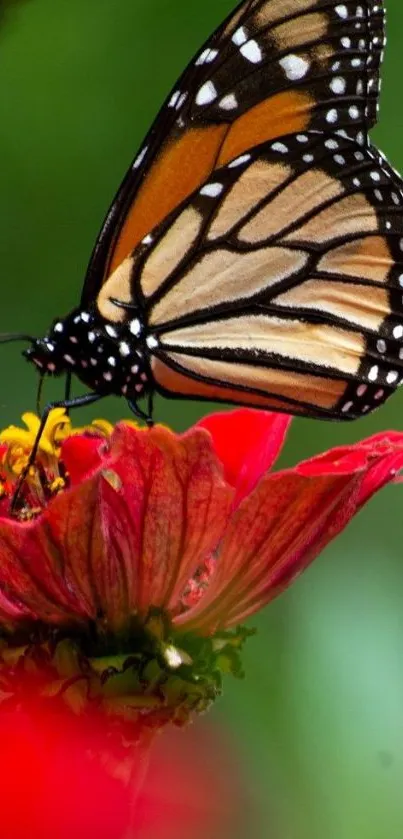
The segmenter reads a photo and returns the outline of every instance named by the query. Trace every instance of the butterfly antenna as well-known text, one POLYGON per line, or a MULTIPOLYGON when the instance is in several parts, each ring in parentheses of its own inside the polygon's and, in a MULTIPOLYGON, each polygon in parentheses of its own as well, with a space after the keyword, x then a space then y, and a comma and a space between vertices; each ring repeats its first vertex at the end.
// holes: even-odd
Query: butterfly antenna
POLYGON ((7 343, 19 341, 26 341, 32 343, 34 343, 36 339, 34 337, 24 333, 5 333, 0 335, 0 343, 7 343))

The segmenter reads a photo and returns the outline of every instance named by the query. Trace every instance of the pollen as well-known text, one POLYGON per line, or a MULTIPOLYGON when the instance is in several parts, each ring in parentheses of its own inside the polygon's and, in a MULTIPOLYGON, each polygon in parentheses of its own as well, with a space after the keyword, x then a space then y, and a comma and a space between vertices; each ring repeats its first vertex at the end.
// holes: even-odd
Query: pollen
POLYGON ((44 430, 38 441, 41 422, 38 416, 30 412, 23 413, 22 419, 25 427, 10 426, 0 433, 0 499, 10 499, 10 514, 25 522, 37 517, 53 497, 68 488, 70 481, 62 456, 62 445, 69 436, 80 434, 109 439, 114 427, 109 422, 103 419, 94 420, 91 424, 82 428, 74 428, 64 408, 56 408, 51 411, 44 430), (36 456, 31 464, 32 450, 37 445, 36 456))

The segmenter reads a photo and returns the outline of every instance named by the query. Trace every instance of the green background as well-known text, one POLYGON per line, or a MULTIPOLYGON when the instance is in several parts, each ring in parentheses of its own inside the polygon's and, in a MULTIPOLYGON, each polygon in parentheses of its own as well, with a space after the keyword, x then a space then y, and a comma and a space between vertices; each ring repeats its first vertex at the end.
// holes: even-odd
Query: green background
MULTIPOLYGON (((226 726, 239 763, 247 806, 243 805, 227 832, 230 837, 254 839, 401 839, 403 835, 403 488, 394 486, 383 491, 291 589, 254 621, 260 633, 250 641, 245 654, 246 681, 228 682, 225 696, 214 712, 215 723, 226 726)), ((93 241, 111 198, 163 98, 192 54, 233 5, 230 0, 28 0, 10 5, 0 28, 0 209, 1 234, 0 331, 27 330, 40 335, 52 319, 76 305, 93 241)), ((388 47, 383 76, 381 121, 373 136, 395 166, 403 168, 403 7, 399 0, 389 0, 388 47)), ((329 424, 295 419, 282 463, 290 464, 315 452, 392 427, 402 428, 402 391, 377 413, 354 424, 329 424)), ((0 348, 0 424, 4 426, 35 405, 36 377, 20 356, 18 344, 0 348)), ((157 417, 183 430, 206 410, 201 404, 159 401, 157 417)), ((122 402, 111 400, 101 410, 112 419, 128 415, 122 402)), ((61 383, 48 383, 47 395, 61 394, 61 383)))

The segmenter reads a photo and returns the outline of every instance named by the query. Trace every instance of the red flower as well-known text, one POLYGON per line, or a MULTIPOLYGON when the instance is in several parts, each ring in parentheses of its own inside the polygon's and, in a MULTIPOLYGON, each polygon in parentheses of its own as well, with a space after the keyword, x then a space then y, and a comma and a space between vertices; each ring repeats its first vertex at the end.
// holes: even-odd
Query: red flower
POLYGON ((232 628, 274 599, 332 540, 371 496, 403 468, 403 433, 389 432, 337 449, 276 473, 271 471, 291 420, 287 417, 244 409, 210 416, 181 436, 163 427, 143 430, 121 422, 109 437, 107 424, 99 424, 75 435, 62 412, 54 412, 35 469, 24 486, 19 516, 4 515, 38 420, 27 415, 28 432, 12 428, 3 433, 3 518, 0 518, 0 622, 8 636, 0 673, 4 689, 16 695, 24 672, 24 692, 28 685, 43 696, 63 691, 67 703, 85 709, 92 700, 116 714, 136 721, 146 705, 154 725, 169 719, 181 725, 194 709, 202 710, 220 693, 221 671, 240 672, 238 651, 248 631, 232 628))
MULTIPOLYGON (((147 748, 156 731, 170 721, 182 726, 194 712, 205 710, 220 692, 223 673, 242 674, 239 651, 249 632, 238 624, 276 597, 323 549, 377 490, 394 479, 403 466, 403 433, 389 432, 302 462, 292 469, 272 472, 290 421, 287 417, 249 410, 212 415, 181 436, 161 426, 145 431, 125 422, 113 429, 101 421, 75 434, 63 410, 52 413, 34 465, 23 484, 15 513, 9 504, 26 463, 39 424, 36 416, 25 415, 27 430, 8 428, 0 437, 0 724, 12 733, 11 752, 16 754, 16 732, 31 724, 57 753, 52 759, 52 795, 57 797, 61 778, 93 778, 87 792, 102 803, 98 821, 88 813, 88 831, 116 838, 134 814, 127 788, 140 773, 138 757, 147 748), (119 812, 122 823, 109 821, 104 813, 119 812), (7 721, 26 714, 17 727, 7 721)), ((25 737, 24 757, 31 755, 25 737)))

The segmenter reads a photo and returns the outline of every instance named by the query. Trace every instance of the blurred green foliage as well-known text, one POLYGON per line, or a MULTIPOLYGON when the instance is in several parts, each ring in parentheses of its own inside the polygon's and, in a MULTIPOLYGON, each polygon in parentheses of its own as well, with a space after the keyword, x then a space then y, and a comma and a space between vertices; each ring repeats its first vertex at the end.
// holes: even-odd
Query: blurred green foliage
MULTIPOLYGON (((240 823, 237 839, 399 839, 403 836, 403 547, 402 487, 386 489, 292 588, 255 621, 261 632, 248 643, 245 658, 247 677, 243 683, 229 683, 225 698, 214 713, 233 732, 251 802, 240 823)), ((77 302, 92 245, 107 207, 154 114, 185 63, 232 6, 229 0, 33 0, 10 4, 0 35, 0 108, 1 330, 30 330, 40 335, 54 316, 63 314, 77 302)), ((386 54, 380 124, 373 136, 395 166, 403 168, 403 108, 401 104, 401 80, 403 73, 403 7, 399 0, 389 0, 389 42, 386 54)), ((295 420, 282 463, 289 464, 327 447, 348 442, 389 427, 402 428, 402 393, 378 412, 352 425, 295 420)), ((35 372, 25 364, 16 345, 1 348, 1 426, 17 420, 22 411, 35 406, 35 372)), ((157 417, 182 430, 207 410, 202 404, 158 401, 157 417)), ((112 399, 101 411, 113 419, 127 414, 123 403, 112 399)), ((61 394, 61 382, 47 384, 47 395, 61 394)))

